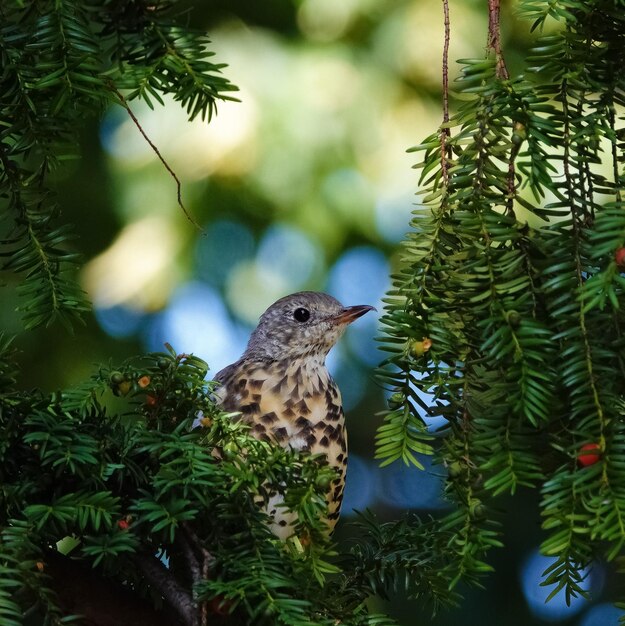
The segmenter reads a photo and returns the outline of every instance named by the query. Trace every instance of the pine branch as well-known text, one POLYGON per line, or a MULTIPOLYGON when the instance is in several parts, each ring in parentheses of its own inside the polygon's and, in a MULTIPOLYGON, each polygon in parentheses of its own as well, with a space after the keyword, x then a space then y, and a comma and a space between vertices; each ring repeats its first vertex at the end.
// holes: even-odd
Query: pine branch
MULTIPOLYGON (((0 8, 0 56, 3 66, 0 75, 0 90, 3 96, 0 106, 0 193, 6 200, 6 210, 13 223, 12 232, 0 245, 0 255, 6 259, 2 267, 21 275, 21 309, 26 329, 48 324, 58 319, 70 328, 90 306, 72 275, 81 257, 71 250, 71 230, 64 225, 55 226, 59 211, 48 175, 78 151, 78 131, 84 121, 98 115, 113 99, 123 105, 132 117, 126 98, 141 96, 150 104, 153 97, 162 102, 161 94, 171 94, 187 109, 190 119, 200 116, 208 121, 215 112, 217 100, 232 100, 230 93, 237 89, 219 74, 225 65, 210 62, 209 40, 204 34, 184 28, 176 23, 174 3, 160 2, 153 6, 142 3, 92 2, 79 4, 46 0, 42 2, 3 4, 0 8), (124 87, 133 90, 129 96, 121 96, 124 87)), ((148 141, 176 182, 179 206, 192 221, 182 203, 180 182, 154 145, 148 141)))

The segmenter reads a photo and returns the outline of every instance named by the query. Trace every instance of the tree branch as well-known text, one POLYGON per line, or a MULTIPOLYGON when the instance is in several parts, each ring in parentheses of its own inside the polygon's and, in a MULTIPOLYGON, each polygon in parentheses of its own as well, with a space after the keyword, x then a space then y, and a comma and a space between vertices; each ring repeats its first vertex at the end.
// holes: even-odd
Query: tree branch
POLYGON ((123 624, 131 624, 135 626, 174 626, 181 623, 165 611, 157 611, 153 605, 114 580, 98 575, 97 570, 87 567, 83 563, 51 550, 45 556, 45 570, 50 576, 49 584, 54 590, 66 614, 77 614, 82 616, 82 623, 88 626, 119 626, 123 624))
MULTIPOLYGON (((177 537, 181 546, 186 561, 193 578, 193 584, 208 578, 209 572, 215 560, 211 553, 203 547, 202 542, 192 529, 189 524, 183 523, 183 533, 179 533, 177 537), (196 557, 196 552, 201 553, 202 557, 201 564, 196 557)), ((207 626, 208 620, 208 606, 206 602, 203 602, 200 607, 200 626, 207 626)))
POLYGON ((192 579, 192 584, 195 584, 202 579, 202 567, 195 553, 191 544, 191 540, 187 538, 187 533, 182 532, 176 534, 176 545, 179 546, 192 579))
POLYGON ((151 554, 137 554, 133 560, 150 585, 163 596, 170 606, 179 616, 185 626, 199 626, 197 607, 194 604, 191 593, 182 587, 167 568, 155 557, 151 554))

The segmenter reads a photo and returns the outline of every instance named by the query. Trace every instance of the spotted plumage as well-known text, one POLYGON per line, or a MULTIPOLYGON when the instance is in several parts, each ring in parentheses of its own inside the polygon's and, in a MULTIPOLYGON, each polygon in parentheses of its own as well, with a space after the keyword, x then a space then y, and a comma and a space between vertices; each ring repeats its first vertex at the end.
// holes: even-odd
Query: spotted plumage
MULTIPOLYGON (((220 384, 215 396, 226 411, 240 412, 240 418, 251 425, 251 432, 256 438, 314 454, 325 453, 328 464, 336 468, 340 475, 328 490, 328 524, 332 529, 339 515, 343 492, 347 459, 347 440, 340 392, 325 365, 326 356, 350 323, 373 308, 366 305, 345 307, 330 295, 314 292, 300 292, 280 299, 266 310, 251 336, 245 352, 239 360, 218 373, 214 379, 220 384)), ((273 520, 272 531, 285 540, 292 532, 293 516, 286 513, 279 507, 281 495, 273 494, 267 509, 273 520)))

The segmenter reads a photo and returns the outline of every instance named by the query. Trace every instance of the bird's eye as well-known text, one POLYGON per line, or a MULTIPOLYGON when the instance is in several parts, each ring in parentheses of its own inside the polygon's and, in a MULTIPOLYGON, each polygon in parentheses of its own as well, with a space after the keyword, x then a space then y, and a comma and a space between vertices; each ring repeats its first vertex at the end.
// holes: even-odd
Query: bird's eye
POLYGON ((310 311, 305 308, 301 307, 294 310, 293 317, 297 322, 303 323, 309 320, 310 316, 310 311))

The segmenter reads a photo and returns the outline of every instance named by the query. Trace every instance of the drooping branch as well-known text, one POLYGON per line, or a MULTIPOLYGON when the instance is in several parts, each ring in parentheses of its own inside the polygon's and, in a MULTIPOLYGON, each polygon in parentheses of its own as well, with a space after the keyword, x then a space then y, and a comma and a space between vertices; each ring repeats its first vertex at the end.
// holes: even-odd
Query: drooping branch
POLYGON ((448 165, 448 161, 450 154, 450 149, 448 145, 448 138, 450 137, 449 118, 449 78, 448 61, 450 37, 450 21, 448 0, 443 0, 444 24, 444 40, 442 64, 443 104, 443 123, 440 136, 441 144, 441 169, 445 187, 447 187, 449 182, 448 165))

